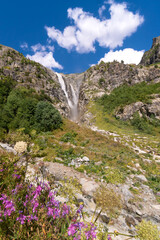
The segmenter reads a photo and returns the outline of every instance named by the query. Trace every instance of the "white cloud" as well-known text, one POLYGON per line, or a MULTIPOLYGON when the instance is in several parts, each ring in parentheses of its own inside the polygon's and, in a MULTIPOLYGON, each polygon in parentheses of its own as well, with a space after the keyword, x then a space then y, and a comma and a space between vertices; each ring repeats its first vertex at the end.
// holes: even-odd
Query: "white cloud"
MULTIPOLYGON (((122 46, 125 38, 133 34, 137 29, 143 22, 144 20, 143 16, 140 16, 139 13, 135 13, 135 14, 127 9, 127 5, 124 3, 116 3, 110 0, 106 3, 110 4, 109 12, 110 14, 110 19, 103 18, 103 20, 96 18, 91 14, 85 11, 81 8, 68 9, 68 16, 74 24, 65 28, 62 32, 54 27, 45 27, 49 38, 57 42, 60 46, 69 50, 75 50, 80 53, 86 53, 95 51, 95 43, 98 42, 101 47, 108 47, 112 50, 118 46, 122 46)), ((101 16, 105 8, 105 4, 99 9, 99 13, 101 16)))
POLYGON ((26 57, 34 61, 38 62, 44 66, 49 68, 52 69, 52 68, 63 69, 63 67, 57 62, 55 60, 53 56, 53 53, 51 52, 42 52, 44 51, 40 52, 41 51, 37 52, 33 55, 32 56, 28 54, 26 57))
POLYGON ((98 12, 100 17, 102 18, 103 17, 103 13, 106 9, 106 7, 107 6, 103 5, 99 8, 98 12))
POLYGON ((40 44, 39 42, 38 44, 31 46, 31 48, 33 52, 42 51, 43 52, 47 50, 48 48, 50 51, 54 51, 54 46, 48 45, 45 46, 40 44))
POLYGON ((28 49, 28 44, 25 42, 21 44, 20 47, 25 50, 28 49))
POLYGON ((122 50, 116 51, 111 51, 105 54, 104 58, 101 58, 98 63, 100 63, 102 61, 107 62, 111 62, 115 60, 119 62, 121 62, 123 60, 125 64, 139 64, 144 53, 144 50, 140 51, 137 51, 131 48, 127 48, 122 50))
POLYGON ((58 30, 53 27, 45 27, 47 31, 48 37, 50 37, 52 39, 56 39, 58 44, 62 47, 67 48, 68 50, 72 49, 73 46, 77 45, 77 41, 75 36, 76 32, 76 31, 75 27, 69 26, 65 28, 63 34, 58 30))
POLYGON ((44 46, 39 43, 38 44, 31 46, 31 48, 33 51, 34 52, 41 51, 45 51, 46 50, 46 46, 44 46))

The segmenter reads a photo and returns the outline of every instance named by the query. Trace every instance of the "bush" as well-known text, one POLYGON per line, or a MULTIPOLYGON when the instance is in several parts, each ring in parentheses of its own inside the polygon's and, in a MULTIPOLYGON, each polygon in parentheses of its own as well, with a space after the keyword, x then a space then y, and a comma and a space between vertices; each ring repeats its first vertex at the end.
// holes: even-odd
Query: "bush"
POLYGON ((20 88, 13 89, 8 96, 9 88, 3 90, 3 105, 0 111, 0 128, 8 130, 12 129, 14 130, 18 128, 25 128, 25 133, 29 133, 31 129, 35 129, 39 131, 48 131, 59 128, 62 122, 62 119, 59 113, 51 104, 44 100, 50 100, 44 93, 39 95, 32 89, 27 89, 23 87, 18 87, 20 88))
POLYGON ((159 240, 160 238, 160 232, 157 227, 157 226, 153 224, 149 221, 148 222, 144 220, 142 220, 142 222, 136 227, 137 229, 138 239, 142 240, 146 239, 147 240, 159 240))
POLYGON ((35 126, 38 131, 50 131, 56 129, 60 127, 62 123, 62 119, 60 114, 59 114, 58 110, 53 107, 52 104, 49 103, 44 101, 40 101, 37 105, 35 113, 35 126))
POLYGON ((132 126, 136 127, 138 130, 145 132, 149 134, 152 133, 152 128, 147 121, 148 120, 144 117, 142 116, 141 118, 140 115, 137 113, 136 112, 133 116, 133 119, 131 121, 132 126))

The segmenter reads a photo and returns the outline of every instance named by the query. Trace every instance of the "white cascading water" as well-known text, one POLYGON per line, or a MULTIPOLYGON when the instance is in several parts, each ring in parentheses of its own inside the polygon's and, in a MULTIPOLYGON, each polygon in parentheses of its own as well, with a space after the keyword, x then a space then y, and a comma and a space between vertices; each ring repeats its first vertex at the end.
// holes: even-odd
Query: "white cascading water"
POLYGON ((78 104, 79 92, 79 88, 76 92, 75 90, 71 83, 69 84, 71 92, 71 94, 70 94, 72 98, 71 100, 70 97, 67 91, 65 82, 61 74, 57 73, 56 74, 57 76, 62 89, 66 97, 68 105, 70 109, 71 114, 70 115, 71 120, 76 121, 78 117, 78 104))

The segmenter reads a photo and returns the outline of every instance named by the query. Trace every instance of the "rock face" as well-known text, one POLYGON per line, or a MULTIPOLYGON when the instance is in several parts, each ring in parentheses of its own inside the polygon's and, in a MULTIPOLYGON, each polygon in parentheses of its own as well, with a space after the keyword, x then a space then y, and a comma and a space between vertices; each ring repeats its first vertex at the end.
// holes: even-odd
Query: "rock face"
MULTIPOLYGON (((86 115, 89 114, 86 107, 88 103, 94 101, 95 98, 103 95, 104 94, 111 94, 112 90, 124 84, 131 86, 138 83, 143 82, 147 82, 147 84, 156 83, 160 82, 160 67, 155 68, 154 66, 146 67, 120 63, 115 61, 111 63, 106 63, 102 62, 98 65, 93 66, 85 72, 84 79, 81 86, 80 90, 79 103, 79 107, 81 114, 81 121, 86 123, 86 119, 90 116, 86 115)), ((137 107, 139 109, 139 103, 138 106, 135 105, 133 110, 130 106, 131 113, 137 111, 137 107)), ((154 105, 152 100, 152 106, 154 105)), ((158 113, 155 114, 158 115, 158 113)))
POLYGON ((152 116, 153 116, 157 119, 160 120, 160 96, 158 95, 154 95, 155 99, 152 99, 151 103, 145 104, 147 103, 137 102, 126 106, 122 109, 119 109, 116 114, 116 118, 118 118, 125 121, 133 118, 134 113, 138 112, 141 117, 144 113, 144 115, 150 118, 152 116))
MULTIPOLYGON (((111 63, 106 63, 102 62, 98 65, 93 66, 83 73, 79 74, 60 74, 63 78, 68 97, 73 105, 75 101, 75 96, 77 93, 78 99, 75 105, 76 109, 73 109, 77 116, 74 121, 85 122, 88 117, 87 114, 87 104, 96 98, 101 96, 104 94, 110 94, 112 90, 124 84, 133 85, 145 81, 147 84, 160 82, 160 67, 149 66, 149 67, 141 66, 159 61, 159 52, 160 37, 153 39, 153 44, 151 50, 155 53, 150 61, 143 65, 146 53, 144 55, 141 65, 138 66, 129 64, 119 63, 115 61, 111 63)), ((23 86, 29 88, 34 88, 37 92, 46 94, 47 96, 51 98, 54 105, 64 117, 71 118, 73 112, 67 101, 66 95, 59 81, 57 74, 41 65, 24 57, 23 55, 11 48, 0 45, 0 79, 5 76, 9 76, 17 82, 17 86, 23 86)), ((153 112, 158 119, 160 110, 158 106, 159 104, 159 99, 155 98, 150 105, 144 106, 138 103, 132 106, 127 106, 124 110, 125 114, 120 114, 120 118, 124 119, 124 120, 131 117, 135 111, 140 111, 143 107, 149 114, 153 112)))
POLYGON ((142 65, 148 65, 156 63, 159 63, 160 61, 160 35, 159 37, 153 38, 153 42, 152 46, 150 50, 145 52, 140 63, 142 65))

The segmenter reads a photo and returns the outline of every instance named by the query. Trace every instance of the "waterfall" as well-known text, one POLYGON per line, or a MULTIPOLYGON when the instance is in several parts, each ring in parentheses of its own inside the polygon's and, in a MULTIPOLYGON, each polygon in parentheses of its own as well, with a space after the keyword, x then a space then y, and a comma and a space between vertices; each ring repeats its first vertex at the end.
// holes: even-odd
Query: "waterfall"
POLYGON ((71 81, 68 83, 64 81, 64 79, 61 74, 57 73, 56 74, 58 78, 58 80, 65 95, 67 100, 68 105, 70 109, 70 119, 74 121, 76 121, 78 117, 78 108, 79 92, 79 85, 78 85, 76 90, 71 81))

